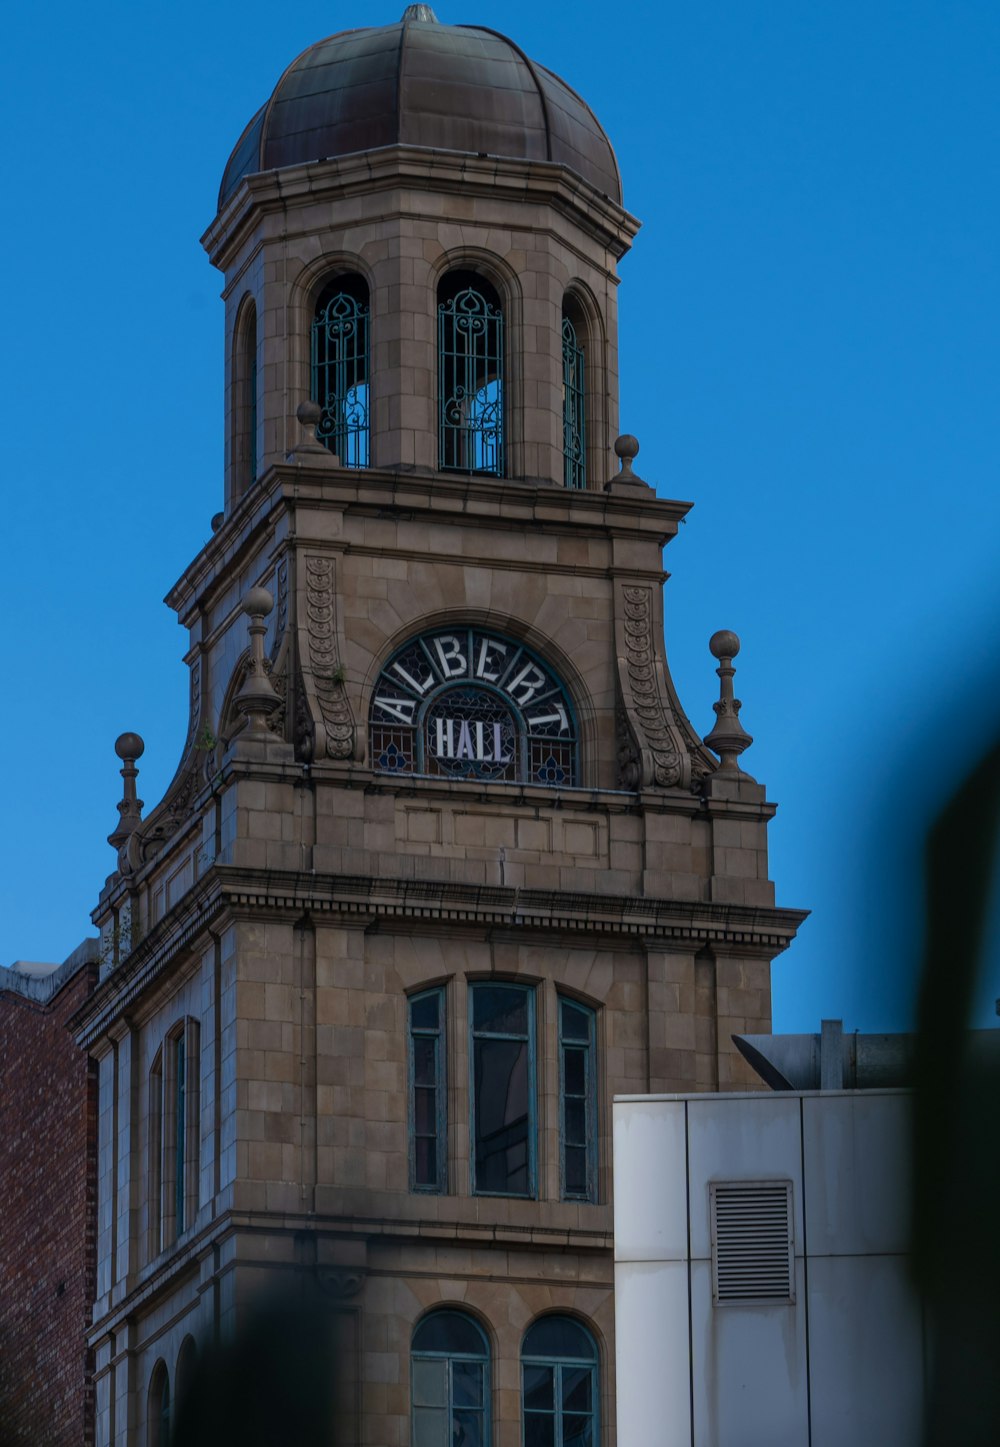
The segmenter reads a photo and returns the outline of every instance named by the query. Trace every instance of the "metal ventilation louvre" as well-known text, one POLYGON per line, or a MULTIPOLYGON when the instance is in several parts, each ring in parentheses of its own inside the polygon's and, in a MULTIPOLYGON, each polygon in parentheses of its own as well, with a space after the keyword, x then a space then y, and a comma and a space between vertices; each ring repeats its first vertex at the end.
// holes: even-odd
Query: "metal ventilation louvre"
POLYGON ((763 1302, 788 1302, 794 1300, 794 1263, 790 1181, 744 1182, 711 1183, 713 1275, 713 1299, 716 1304, 763 1302))

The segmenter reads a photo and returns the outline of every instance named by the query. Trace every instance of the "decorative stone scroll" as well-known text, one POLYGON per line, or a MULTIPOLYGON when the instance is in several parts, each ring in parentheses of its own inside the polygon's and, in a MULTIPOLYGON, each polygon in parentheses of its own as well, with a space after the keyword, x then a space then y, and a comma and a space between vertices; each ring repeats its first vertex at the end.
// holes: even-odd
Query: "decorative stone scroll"
POLYGON ((308 554, 305 558, 305 642, 308 658, 303 662, 307 689, 318 708, 325 740, 325 748, 320 750, 333 759, 351 759, 355 751, 355 726, 352 710, 346 693, 336 625, 335 563, 333 558, 308 554))
POLYGON ((655 658, 654 614, 652 588, 632 585, 622 588, 623 616, 621 620, 624 645, 624 677, 620 679, 625 695, 626 711, 640 747, 644 746, 651 760, 651 768, 644 769, 642 783, 673 787, 682 784, 686 759, 679 747, 679 739, 660 693, 655 658))

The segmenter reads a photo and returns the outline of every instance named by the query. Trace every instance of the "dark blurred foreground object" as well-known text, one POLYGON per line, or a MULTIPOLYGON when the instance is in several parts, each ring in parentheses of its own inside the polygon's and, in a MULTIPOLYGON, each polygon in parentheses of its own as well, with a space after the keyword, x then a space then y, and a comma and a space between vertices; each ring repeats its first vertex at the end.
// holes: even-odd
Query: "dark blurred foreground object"
POLYGON ((931 829, 927 846, 925 963, 920 998, 916 1059, 914 1266, 932 1327, 926 1447, 979 1447, 1000 1442, 1000 1071, 995 1058, 970 1049, 968 1025, 990 907, 1000 808, 1000 743, 969 776, 931 829))
POLYGON ((348 1424, 339 1417, 334 1383, 339 1344, 338 1315, 318 1299, 291 1292, 281 1295, 269 1293, 247 1311, 245 1324, 232 1341, 202 1355, 183 1399, 178 1404, 178 1416, 170 1447, 287 1447, 342 1447, 352 1439, 348 1424))

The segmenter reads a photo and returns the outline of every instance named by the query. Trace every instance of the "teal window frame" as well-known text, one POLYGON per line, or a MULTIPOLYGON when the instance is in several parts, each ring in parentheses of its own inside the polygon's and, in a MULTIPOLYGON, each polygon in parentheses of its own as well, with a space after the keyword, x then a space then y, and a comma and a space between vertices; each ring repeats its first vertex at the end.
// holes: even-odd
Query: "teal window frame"
POLYGON ((592 1333, 576 1318, 553 1315, 537 1319, 527 1330, 522 1341, 521 1364, 522 1447, 600 1447, 599 1351, 592 1333), (571 1339, 584 1340, 588 1348, 586 1355, 576 1355, 570 1350, 555 1352, 530 1350, 531 1336, 551 1331, 553 1327, 566 1327, 571 1339), (583 1410, 571 1401, 575 1392, 578 1396, 584 1377, 588 1383, 589 1407, 583 1410), (547 1385, 549 1404, 545 1406, 547 1385))
POLYGON ((409 1182, 411 1191, 430 1194, 445 1194, 447 1177, 447 1108, 446 991, 442 985, 407 997, 408 1033, 408 1094, 409 1182), (418 1155, 419 1140, 433 1140, 434 1171, 432 1180, 424 1180, 418 1155), (434 1131, 417 1130, 425 1114, 419 1106, 419 1093, 433 1090, 435 1097, 431 1111, 434 1131), (415 1022, 419 1006, 432 1000, 437 1004, 437 1024, 433 1026, 415 1022), (420 1078, 429 1074, 430 1080, 420 1078))
POLYGON ((470 1138, 470 1182, 472 1194, 522 1199, 537 1199, 537 1116, 535 988, 514 982, 490 979, 470 982, 468 990, 470 1138), (480 1180, 478 1131, 479 1097, 476 1080, 479 1058, 477 1043, 498 1042, 524 1043, 526 1047, 526 1189, 522 1191, 500 1190, 489 1187, 480 1180), (526 1029, 522 1032, 476 1029, 476 998, 479 993, 491 989, 508 990, 521 996, 525 1003, 526 1029))
POLYGON ((479 1323, 468 1312, 447 1308, 431 1312, 416 1325, 411 1342, 411 1426, 413 1447, 452 1447, 453 1443, 469 1441, 466 1431, 470 1418, 478 1416, 480 1420, 480 1440, 470 1447, 489 1447, 492 1441, 491 1360, 489 1341, 479 1323), (439 1348, 420 1348, 419 1337, 429 1329, 443 1327, 474 1339, 481 1350, 464 1350, 459 1346, 439 1348), (469 1366, 480 1367, 480 1401, 478 1406, 469 1401, 469 1366), (443 1372, 420 1371, 424 1365, 443 1367, 443 1372), (430 1400, 435 1394, 434 1376, 438 1377, 438 1397, 437 1401, 430 1400), (436 1426, 443 1428, 443 1434, 435 1431, 436 1426))
POLYGON ((560 1187, 562 1199, 594 1203, 597 1199, 598 1171, 598 1129, 596 1011, 572 997, 558 994, 560 1187), (578 1185, 579 1172, 571 1169, 568 1152, 584 1151, 583 1183, 578 1185), (575 1012, 585 1024, 585 1034, 570 1032, 567 1022, 567 1012, 575 1012), (579 1078, 582 1066, 583 1080, 579 1078))

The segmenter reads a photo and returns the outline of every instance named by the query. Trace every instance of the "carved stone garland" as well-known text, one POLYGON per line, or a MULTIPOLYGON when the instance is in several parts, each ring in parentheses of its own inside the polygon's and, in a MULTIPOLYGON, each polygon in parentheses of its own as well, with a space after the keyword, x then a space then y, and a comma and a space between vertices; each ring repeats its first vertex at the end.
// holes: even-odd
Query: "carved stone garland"
POLYGON ((672 732, 659 692, 655 670, 654 629, 651 589, 625 586, 624 591, 624 626, 626 650, 626 667, 635 713, 653 759, 655 783, 663 788, 678 785, 682 776, 682 759, 675 746, 672 732))
POLYGON ((343 684, 343 671, 338 652, 335 619, 334 563, 332 559, 313 555, 305 558, 307 634, 313 684, 326 735, 326 754, 339 760, 352 758, 354 750, 354 720, 343 684))

